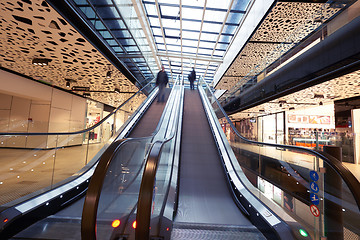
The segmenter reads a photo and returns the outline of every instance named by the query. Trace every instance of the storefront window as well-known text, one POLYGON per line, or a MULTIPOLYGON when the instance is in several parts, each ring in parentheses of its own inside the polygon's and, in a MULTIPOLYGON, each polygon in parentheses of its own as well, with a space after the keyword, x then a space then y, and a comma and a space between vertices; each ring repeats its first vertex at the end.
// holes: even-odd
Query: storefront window
MULTIPOLYGON (((88 128, 93 126, 101 120, 103 116, 103 111, 104 105, 100 103, 89 100, 87 100, 87 116, 86 127, 88 128)), ((102 129, 101 127, 97 127, 89 132, 88 137, 89 143, 97 143, 101 142, 102 134, 102 129)), ((84 140, 87 141, 87 139, 84 140)))

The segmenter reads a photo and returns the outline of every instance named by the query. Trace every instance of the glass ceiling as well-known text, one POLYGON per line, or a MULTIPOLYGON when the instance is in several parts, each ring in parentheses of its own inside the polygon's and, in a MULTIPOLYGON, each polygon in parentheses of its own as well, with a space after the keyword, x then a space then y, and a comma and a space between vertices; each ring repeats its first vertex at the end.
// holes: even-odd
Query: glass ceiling
POLYGON ((155 50, 151 51, 150 45, 143 30, 131 0, 73 0, 78 8, 113 50, 122 62, 124 62, 132 73, 140 82, 144 79, 155 76, 159 68, 158 63, 163 64, 170 77, 174 79, 180 74, 188 75, 192 67, 196 67, 197 77, 203 76, 208 83, 212 82, 215 74, 239 28, 240 23, 247 10, 250 0, 142 0, 142 9, 147 18, 147 26, 152 34, 155 50))
POLYGON ((94 29, 98 32, 120 60, 125 64, 130 71, 139 82, 143 82, 143 80, 154 77, 154 71, 156 74, 158 67, 149 47, 145 36, 130 0, 73 0, 76 7, 82 12, 82 16, 87 19, 88 22, 92 24, 94 29))
POLYGON ((222 61, 225 54, 234 36, 238 30, 239 25, 246 12, 250 0, 181 0, 177 1, 171 0, 142 0, 146 12, 157 48, 157 54, 160 58, 161 63, 174 79, 180 74, 188 75, 193 66, 197 73, 197 77, 202 76, 209 83, 213 82, 214 75, 222 61))

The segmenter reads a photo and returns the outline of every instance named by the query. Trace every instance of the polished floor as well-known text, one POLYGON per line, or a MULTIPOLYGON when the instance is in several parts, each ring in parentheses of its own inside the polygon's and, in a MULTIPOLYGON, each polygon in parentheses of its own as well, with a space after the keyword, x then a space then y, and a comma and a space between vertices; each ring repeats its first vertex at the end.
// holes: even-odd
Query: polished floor
POLYGON ((46 187, 52 186, 61 181, 73 175, 88 163, 101 148, 105 144, 101 143, 93 143, 95 144, 77 146, 67 147, 55 150, 37 150, 0 148, 0 204, 2 205, 29 194, 40 190, 46 187))
MULTIPOLYGON (((29 194, 40 190, 46 187, 51 186, 73 175, 85 165, 102 147, 104 143, 96 143, 90 144, 88 150, 86 145, 69 147, 56 150, 36 150, 16 149, 0 148, 0 205, 2 205, 29 194)), ((343 162, 344 166, 349 169, 360 182, 360 165, 343 162)), ((306 165, 312 165, 312 160, 307 161, 303 159, 301 162, 306 165)), ((296 158, 290 158, 294 160, 296 158)))

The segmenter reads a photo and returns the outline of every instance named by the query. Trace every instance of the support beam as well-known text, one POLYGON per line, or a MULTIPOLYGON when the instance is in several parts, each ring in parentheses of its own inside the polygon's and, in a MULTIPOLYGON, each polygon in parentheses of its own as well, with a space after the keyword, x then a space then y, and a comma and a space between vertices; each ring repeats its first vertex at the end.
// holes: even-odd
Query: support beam
POLYGON ((213 62, 222 63, 223 61, 222 59, 218 58, 213 58, 201 57, 193 55, 185 54, 177 54, 163 53, 159 53, 158 51, 157 56, 162 57, 180 58, 183 59, 189 59, 203 61, 213 62))

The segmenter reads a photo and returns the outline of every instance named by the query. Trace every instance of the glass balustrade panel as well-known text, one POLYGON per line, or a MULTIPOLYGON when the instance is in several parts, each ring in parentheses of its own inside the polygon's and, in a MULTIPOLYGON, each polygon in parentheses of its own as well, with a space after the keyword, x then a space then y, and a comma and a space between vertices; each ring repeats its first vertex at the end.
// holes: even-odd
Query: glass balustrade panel
POLYGON ((138 139, 131 139, 124 143, 120 147, 115 153, 113 158, 108 168, 101 192, 97 213, 97 239, 110 239, 110 236, 121 235, 125 229, 132 228, 132 223, 129 219, 135 220, 136 209, 146 156, 151 138, 142 138, 138 139), (116 220, 120 221, 120 226, 112 226, 112 223, 116 220))

